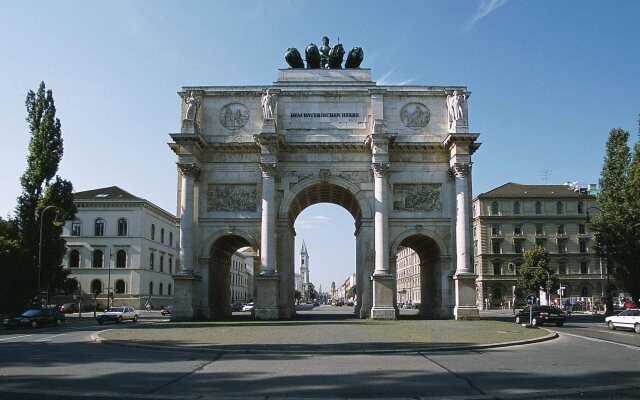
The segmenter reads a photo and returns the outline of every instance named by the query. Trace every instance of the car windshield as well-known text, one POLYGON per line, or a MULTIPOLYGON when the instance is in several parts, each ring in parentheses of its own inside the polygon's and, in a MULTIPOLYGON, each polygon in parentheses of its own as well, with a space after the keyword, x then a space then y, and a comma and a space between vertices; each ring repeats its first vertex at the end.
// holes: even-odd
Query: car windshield
POLYGON ((33 309, 31 310, 25 311, 21 316, 28 317, 34 316, 39 314, 41 310, 33 309))
POLYGON ((122 307, 116 307, 118 308, 113 308, 109 309, 109 312, 124 312, 124 308, 122 307))

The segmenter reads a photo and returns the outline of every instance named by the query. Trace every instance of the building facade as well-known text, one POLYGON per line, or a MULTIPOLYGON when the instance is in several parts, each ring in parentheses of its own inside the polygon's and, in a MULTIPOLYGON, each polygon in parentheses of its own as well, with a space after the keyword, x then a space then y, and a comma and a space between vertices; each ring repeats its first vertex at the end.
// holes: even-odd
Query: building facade
MULTIPOLYGON (((479 306, 489 303, 493 306, 505 305, 513 300, 515 286, 519 271, 523 264, 523 253, 535 246, 543 246, 550 254, 550 266, 557 276, 564 289, 563 297, 599 297, 605 292, 606 278, 606 267, 593 252, 593 235, 587 222, 587 211, 593 216, 597 210, 589 208, 596 206, 595 185, 585 188, 568 185, 526 185, 509 183, 477 196, 473 203, 473 252, 474 266, 477 276, 477 301, 479 306)), ((552 291, 552 298, 557 297, 552 291)))
POLYGON ((230 286, 230 292, 231 302, 235 303, 239 302, 244 303, 252 302, 254 297, 253 290, 254 277, 253 270, 253 249, 244 249, 237 252, 232 256, 231 261, 230 286))
POLYGON ((420 259, 415 251, 410 248, 401 248, 397 256, 397 299, 399 303, 418 305, 421 303, 421 278, 420 259))
POLYGON ((75 279, 83 302, 96 300, 102 306, 107 305, 107 294, 112 293, 112 304, 126 305, 141 309, 148 300, 156 307, 173 303, 174 285, 172 274, 176 273, 176 260, 178 253, 177 227, 175 217, 147 200, 135 196, 115 186, 75 193, 74 202, 78 211, 75 219, 64 224, 62 235, 66 241, 67 250, 63 261, 64 267, 70 270, 69 277, 75 279))

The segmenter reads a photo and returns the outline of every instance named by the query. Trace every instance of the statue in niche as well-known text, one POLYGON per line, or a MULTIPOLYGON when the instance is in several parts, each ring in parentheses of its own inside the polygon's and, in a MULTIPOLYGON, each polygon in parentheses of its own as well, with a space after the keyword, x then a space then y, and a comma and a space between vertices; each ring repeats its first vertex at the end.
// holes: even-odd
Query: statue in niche
POLYGON ((285 54, 285 59, 288 64, 291 68, 304 68, 304 63, 302 58, 299 52, 296 48, 288 48, 285 54))
POLYGON ((331 49, 329 46, 329 39, 326 35, 322 39, 322 45, 319 49, 320 57, 320 67, 323 68, 328 68, 329 56, 330 51, 331 49))
POLYGON ((342 65, 343 59, 345 52, 342 44, 338 43, 331 48, 329 55, 328 68, 333 69, 341 69, 342 65))
POLYGON ((263 112, 263 120, 273 120, 274 111, 275 107, 275 101, 274 94, 273 96, 267 88, 265 95, 263 94, 261 101, 263 112))
POLYGON ((200 104, 200 100, 194 96, 194 92, 191 90, 189 97, 185 96, 184 100, 187 105, 187 109, 185 115, 185 119, 188 120, 195 121, 200 104))
POLYGON ((461 94, 456 90, 452 94, 447 96, 447 102, 449 119, 450 123, 454 121, 464 120, 464 117, 462 105, 466 100, 468 96, 461 94))
POLYGON ((317 47, 314 43, 310 43, 305 50, 305 55, 308 69, 315 69, 320 68, 321 62, 321 56, 319 51, 317 47))
POLYGON ((364 53, 361 47, 353 47, 351 51, 348 53, 347 60, 345 64, 345 68, 359 68, 359 67, 362 62, 364 57, 364 53))

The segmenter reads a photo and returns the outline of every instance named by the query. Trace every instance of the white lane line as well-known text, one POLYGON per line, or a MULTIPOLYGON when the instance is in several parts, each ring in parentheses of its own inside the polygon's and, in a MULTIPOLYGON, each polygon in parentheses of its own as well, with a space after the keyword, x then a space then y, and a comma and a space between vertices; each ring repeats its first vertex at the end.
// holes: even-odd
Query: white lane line
POLYGON ((64 333, 62 334, 55 335, 48 337, 36 340, 33 342, 40 342, 51 341, 51 339, 57 337, 65 335, 64 333))
POLYGON ((585 336, 573 334, 562 332, 556 331, 556 332, 561 335, 565 335, 580 338, 590 341, 596 342, 605 343, 621 346, 632 350, 640 351, 640 346, 637 346, 626 344, 616 342, 607 340, 593 338, 585 336))
POLYGON ((11 337, 5 338, 0 339, 0 341, 4 341, 14 339, 25 337, 32 336, 32 334, 27 334, 29 335, 23 335, 11 337))

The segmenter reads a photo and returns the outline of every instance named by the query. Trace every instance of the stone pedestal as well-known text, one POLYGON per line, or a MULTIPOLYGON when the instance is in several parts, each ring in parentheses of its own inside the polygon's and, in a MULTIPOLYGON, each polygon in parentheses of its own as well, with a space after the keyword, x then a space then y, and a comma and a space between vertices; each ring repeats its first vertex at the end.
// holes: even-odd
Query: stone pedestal
POLYGON ((257 290, 257 296, 253 313, 255 319, 264 320, 277 320, 279 316, 278 310, 279 298, 279 277, 275 274, 267 274, 263 275, 258 275, 255 279, 257 290))
POLYGON ((464 120, 458 120, 450 121, 450 124, 449 133, 469 133, 468 121, 464 120))
POLYGON ((395 319, 398 311, 393 301, 394 297, 393 289, 394 277, 388 273, 384 275, 374 275, 370 278, 373 282, 373 306, 371 310, 371 319, 395 319))
POLYGON ((265 134, 274 134, 276 133, 276 129, 275 120, 273 119, 266 119, 268 120, 263 120, 262 128, 261 132, 265 134))
POLYGON ((193 274, 178 274, 172 276, 174 283, 174 307, 171 314, 171 321, 192 321, 199 317, 198 312, 193 302, 198 298, 198 293, 201 282, 201 277, 193 274))
POLYGON ((182 122, 181 133, 184 134, 199 134, 200 132, 198 124, 193 120, 189 119, 184 119, 182 122))
POLYGON ((455 290, 456 304, 454 308, 454 315, 456 320, 460 320, 479 319, 479 310, 476 303, 475 282, 477 276, 473 274, 456 274, 453 278, 455 285, 455 290))

